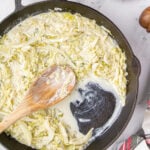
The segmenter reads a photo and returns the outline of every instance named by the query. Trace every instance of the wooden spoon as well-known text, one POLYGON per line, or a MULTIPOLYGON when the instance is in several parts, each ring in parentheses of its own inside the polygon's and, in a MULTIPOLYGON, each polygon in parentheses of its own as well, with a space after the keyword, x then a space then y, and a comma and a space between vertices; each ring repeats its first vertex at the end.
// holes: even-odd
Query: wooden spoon
POLYGON ((40 109, 44 109, 54 105, 55 104, 63 100, 73 89, 75 85, 76 80, 75 75, 72 70, 68 67, 56 66, 52 66, 41 75, 33 84, 30 88, 22 103, 11 113, 6 117, 4 119, 0 124, 0 133, 1 133, 11 125, 17 121, 18 120, 27 115, 31 114, 31 113, 40 109))

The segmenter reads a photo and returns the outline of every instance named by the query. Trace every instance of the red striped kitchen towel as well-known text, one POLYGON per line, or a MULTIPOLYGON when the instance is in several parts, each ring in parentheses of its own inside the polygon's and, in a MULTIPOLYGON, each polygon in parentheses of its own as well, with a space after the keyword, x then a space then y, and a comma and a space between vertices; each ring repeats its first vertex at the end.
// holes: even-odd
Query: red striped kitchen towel
POLYGON ((130 137, 123 143, 119 149, 120 150, 150 150, 150 100, 148 100, 147 103, 147 108, 145 112, 144 121, 142 127, 143 128, 134 135, 130 137))

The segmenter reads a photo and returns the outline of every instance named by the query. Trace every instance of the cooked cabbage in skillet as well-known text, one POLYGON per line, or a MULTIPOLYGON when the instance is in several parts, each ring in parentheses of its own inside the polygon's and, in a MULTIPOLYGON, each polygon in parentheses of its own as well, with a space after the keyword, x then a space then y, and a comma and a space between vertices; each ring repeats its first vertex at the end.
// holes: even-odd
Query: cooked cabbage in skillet
MULTIPOLYGON (((108 81, 114 88, 120 97, 120 102, 125 106, 126 86, 127 82, 126 75, 127 77, 126 66, 126 57, 124 52, 120 48, 116 42, 112 39, 111 34, 105 27, 97 25, 95 21, 84 17, 79 14, 72 14, 68 12, 57 12, 51 11, 49 12, 30 17, 16 26, 0 39, 0 120, 16 108, 23 99, 26 92, 35 78, 41 74, 46 68, 54 64, 69 65, 74 71, 77 77, 78 83, 90 73, 97 77, 108 81)), ((49 109, 36 112, 22 119, 10 127, 6 132, 16 139, 20 142, 37 149, 47 150, 45 149, 58 150, 79 150, 84 148, 92 134, 92 129, 85 135, 82 134, 72 129, 72 127, 63 120, 63 112, 55 108, 49 108, 49 109)))

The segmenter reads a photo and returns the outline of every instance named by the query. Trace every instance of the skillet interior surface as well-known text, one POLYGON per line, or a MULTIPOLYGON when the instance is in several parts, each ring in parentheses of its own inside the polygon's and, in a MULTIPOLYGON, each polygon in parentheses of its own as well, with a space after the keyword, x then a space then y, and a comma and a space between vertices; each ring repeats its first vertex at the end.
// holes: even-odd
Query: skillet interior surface
MULTIPOLYGON (((42 2, 38 3, 25 7, 11 15, 3 21, 0 25, 0 34, 1 36, 6 33, 13 27, 21 21, 30 16, 38 14, 43 12, 47 12, 49 9, 53 9, 57 7, 62 9, 62 11, 68 11, 74 13, 80 13, 81 15, 86 17, 92 19, 96 20, 97 24, 105 26, 106 28, 110 30, 113 36, 112 36, 117 42, 121 48, 125 53, 127 57, 127 67, 128 75, 127 79, 128 79, 127 91, 126 104, 123 108, 118 118, 117 119, 109 129, 102 135, 96 139, 93 143, 88 146, 87 150, 98 150, 105 149, 116 140, 123 131, 127 125, 133 113, 135 106, 137 97, 138 87, 138 80, 140 72, 140 64, 136 57, 134 55, 127 41, 118 28, 107 18, 103 15, 97 11, 93 9, 78 3, 63 1, 45 1, 47 2, 42 2)), ((4 133, 0 135, 0 141, 4 146, 10 150, 30 150, 32 149, 28 147, 17 142, 13 139, 9 137, 4 133)))

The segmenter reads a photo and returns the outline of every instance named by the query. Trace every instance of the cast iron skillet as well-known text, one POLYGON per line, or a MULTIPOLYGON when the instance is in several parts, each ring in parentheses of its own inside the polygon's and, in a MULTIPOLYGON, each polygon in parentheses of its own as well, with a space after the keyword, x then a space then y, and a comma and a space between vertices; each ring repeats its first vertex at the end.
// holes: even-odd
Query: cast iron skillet
MULTIPOLYGON (((1 36, 11 29, 14 26, 22 20, 26 18, 31 15, 40 14, 38 13, 46 12, 50 9, 54 9, 55 7, 62 8, 63 11, 69 11, 73 13, 77 12, 86 17, 89 18, 96 20, 97 24, 105 26, 106 28, 110 30, 114 38, 125 53, 127 57, 127 62, 128 80, 127 91, 126 104, 123 108, 118 118, 108 130, 101 136, 96 139, 87 149, 88 150, 100 150, 105 149, 113 143, 119 136, 123 131, 127 125, 134 111, 137 99, 138 87, 138 82, 141 66, 140 68, 140 64, 138 60, 134 55, 127 41, 119 29, 107 18, 103 15, 97 11, 91 8, 78 3, 71 2, 63 0, 53 0, 49 1, 41 2, 25 7, 24 8, 21 4, 21 0, 15 0, 16 6, 15 12, 8 17, 3 21, 1 22, 0 27, 0 34, 1 36)), ((0 135, 0 141, 4 146, 10 150, 30 150, 32 149, 28 147, 19 143, 5 134, 4 133, 0 135)))

